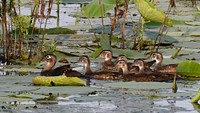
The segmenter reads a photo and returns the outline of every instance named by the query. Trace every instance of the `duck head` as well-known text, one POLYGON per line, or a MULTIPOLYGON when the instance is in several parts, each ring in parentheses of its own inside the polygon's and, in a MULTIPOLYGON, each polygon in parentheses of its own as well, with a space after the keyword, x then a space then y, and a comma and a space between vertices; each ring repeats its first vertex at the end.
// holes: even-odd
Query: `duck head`
POLYGON ((163 61, 163 57, 162 53, 158 52, 154 52, 153 54, 152 52, 151 59, 156 61, 156 65, 159 66, 161 66, 163 61))
POLYGON ((38 68, 42 68, 44 72, 45 71, 48 70, 53 70, 51 69, 55 66, 57 59, 57 57, 55 55, 51 54, 47 54, 43 59, 41 63, 36 66, 38 68))
POLYGON ((117 61, 115 66, 118 70, 122 70, 123 74, 123 75, 127 75, 128 73, 128 69, 127 62, 124 60, 121 60, 117 61))
POLYGON ((124 55, 120 55, 117 57, 117 61, 120 60, 128 61, 127 57, 124 55))
POLYGON ((82 62, 84 65, 85 75, 91 74, 92 72, 90 68, 90 60, 88 56, 84 55, 80 57, 78 61, 78 62, 82 62))
POLYGON ((112 59, 112 51, 108 50, 104 50, 100 53, 99 57, 105 60, 106 61, 108 61, 112 59))
POLYGON ((135 60, 134 60, 133 64, 134 66, 138 66, 139 68, 139 73, 144 72, 144 66, 145 68, 144 63, 145 62, 141 59, 137 59, 135 60))

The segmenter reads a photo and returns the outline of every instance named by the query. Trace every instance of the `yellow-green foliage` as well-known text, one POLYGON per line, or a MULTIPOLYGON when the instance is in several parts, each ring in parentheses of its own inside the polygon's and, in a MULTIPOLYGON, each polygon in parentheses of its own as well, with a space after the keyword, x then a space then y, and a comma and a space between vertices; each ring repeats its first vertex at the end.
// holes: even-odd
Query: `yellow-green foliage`
POLYGON ((86 82, 85 81, 80 79, 81 78, 73 77, 67 77, 63 75, 61 76, 37 76, 32 79, 32 83, 35 85, 44 86, 55 86, 53 85, 58 86, 82 86, 86 85, 86 82))
POLYGON ((192 103, 198 103, 198 102, 200 99, 200 88, 199 90, 196 94, 192 99, 192 103))
POLYGON ((172 22, 168 17, 165 22, 166 15, 162 12, 162 11, 155 8, 153 4, 152 4, 146 0, 135 0, 135 5, 136 5, 139 12, 142 16, 144 19, 156 22, 164 23, 164 21, 167 26, 172 26, 172 22))

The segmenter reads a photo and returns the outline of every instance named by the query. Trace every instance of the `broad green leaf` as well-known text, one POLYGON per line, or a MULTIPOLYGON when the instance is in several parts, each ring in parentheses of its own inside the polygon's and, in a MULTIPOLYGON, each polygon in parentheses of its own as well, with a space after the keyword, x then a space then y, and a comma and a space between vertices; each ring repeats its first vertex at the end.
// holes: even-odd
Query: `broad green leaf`
POLYGON ((35 99, 46 98, 49 96, 37 94, 25 93, 21 93, 23 94, 12 94, 8 96, 10 97, 17 98, 21 98, 21 99, 25 98, 30 99, 35 99))
POLYGON ((99 91, 103 91, 103 89, 100 89, 96 87, 89 87, 75 86, 71 86, 65 87, 61 86, 51 87, 39 87, 38 85, 39 89, 34 91, 33 92, 33 93, 38 94, 46 94, 50 93, 50 92, 54 94, 56 94, 60 93, 58 94, 71 95, 84 94, 88 94, 90 92, 99 91))
POLYGON ((37 76, 32 79, 32 83, 35 85, 46 86, 53 86, 51 85, 60 86, 82 86, 86 85, 86 82, 85 81, 80 79, 81 78, 73 77, 68 77, 61 75, 63 76, 37 76))
POLYGON ((104 33, 101 37, 100 44, 103 50, 110 50, 111 48, 109 41, 109 35, 105 34, 104 33))
POLYGON ((197 93, 196 93, 192 99, 192 103, 197 103, 200 99, 200 88, 197 93))
POLYGON ((135 0, 135 5, 136 5, 139 12, 142 16, 144 19, 148 20, 162 23, 166 22, 167 27, 168 26, 172 26, 172 22, 171 19, 168 18, 168 20, 167 18, 165 22, 166 15, 165 15, 162 11, 155 8, 151 3, 146 0, 135 0))
POLYGON ((186 77, 200 77, 200 64, 196 62, 187 60, 182 62, 177 66, 176 71, 177 73, 186 77))
POLYGON ((104 14, 108 11, 112 9, 116 6, 116 0, 93 0, 92 2, 87 5, 87 6, 83 8, 83 15, 84 15, 90 18, 91 17, 100 17, 101 15, 101 7, 102 9, 102 14, 104 14), (100 6, 99 1, 101 1, 101 5, 103 6, 100 6))
POLYGON ((103 50, 101 46, 99 49, 98 49, 94 52, 89 54, 88 56, 92 58, 94 58, 98 57, 102 50, 103 50))

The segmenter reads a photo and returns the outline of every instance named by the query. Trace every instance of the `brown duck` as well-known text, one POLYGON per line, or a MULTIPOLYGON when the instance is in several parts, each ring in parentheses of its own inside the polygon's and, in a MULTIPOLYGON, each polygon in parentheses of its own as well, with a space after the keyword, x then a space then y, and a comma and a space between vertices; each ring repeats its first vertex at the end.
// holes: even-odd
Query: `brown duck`
POLYGON ((154 52, 153 54, 152 52, 151 59, 156 61, 155 70, 156 71, 160 72, 169 73, 173 74, 177 72, 176 71, 177 64, 173 64, 163 65, 165 66, 162 65, 163 61, 163 57, 162 53, 158 52, 154 52))
POLYGON ((40 74, 42 76, 54 76, 65 75, 69 77, 80 77, 81 75, 82 74, 76 71, 71 69, 73 68, 70 67, 70 64, 68 64, 58 67, 54 68, 55 65, 57 61, 57 57, 55 55, 51 54, 47 54, 43 59, 41 63, 36 67, 38 68, 42 68, 42 70, 40 74))
POLYGON ((113 56, 112 51, 108 50, 104 50, 100 53, 99 57, 103 59, 104 59, 103 65, 103 69, 106 70, 116 70, 115 65, 115 64, 116 63, 112 62, 112 58, 113 56))
POLYGON ((134 62, 134 65, 139 67, 139 71, 138 69, 135 73, 132 73, 128 72, 127 65, 126 61, 122 60, 118 61, 116 64, 116 68, 121 69, 123 72, 123 76, 126 81, 130 81, 143 82, 151 82, 149 81, 155 82, 159 82, 173 80, 173 76, 169 76, 165 74, 157 72, 154 72, 150 70, 146 70, 144 66, 144 61, 142 60, 138 60, 134 62))
POLYGON ((108 71, 110 72, 106 71, 94 72, 93 73, 90 67, 90 60, 88 56, 84 55, 82 56, 81 56, 78 62, 82 62, 84 65, 84 71, 85 71, 84 73, 86 77, 89 77, 94 79, 103 80, 117 80, 122 79, 122 74, 118 72, 112 72, 108 71))
MULTIPOLYGON (((124 55, 119 55, 116 61, 116 62, 120 60, 123 60, 127 62, 128 68, 130 70, 133 68, 135 68, 134 63, 135 62, 138 60, 134 60, 134 62, 128 62, 128 60, 126 56, 124 55)), ((152 61, 144 62, 144 66, 145 68, 149 68, 157 61, 153 60, 152 61)), ((141 58, 141 60, 142 60, 142 59, 141 58)))

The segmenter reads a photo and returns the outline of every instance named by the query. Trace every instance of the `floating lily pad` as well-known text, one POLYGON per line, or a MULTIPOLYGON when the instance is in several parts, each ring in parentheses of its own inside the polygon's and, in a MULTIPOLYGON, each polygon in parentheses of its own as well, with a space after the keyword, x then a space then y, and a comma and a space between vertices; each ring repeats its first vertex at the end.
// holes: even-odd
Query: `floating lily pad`
POLYGON ((97 88, 93 87, 89 87, 75 86, 71 86, 65 87, 61 86, 51 87, 41 87, 40 85, 40 89, 33 91, 33 93, 40 94, 46 94, 51 93, 56 94, 60 93, 59 94, 76 95, 81 94, 87 94, 91 92, 98 91, 102 91, 102 89, 97 88))
POLYGON ((116 83, 108 83, 103 85, 107 87, 118 88, 123 88, 138 89, 157 89, 170 88, 172 87, 172 83, 157 82, 120 82, 116 83))
POLYGON ((185 24, 195 26, 200 26, 200 22, 185 22, 185 24))
POLYGON ((32 79, 32 83, 35 85, 44 86, 82 86, 86 85, 86 82, 85 81, 80 79, 81 78, 74 77, 58 76, 37 76, 32 79))
POLYGON ((196 62, 187 60, 182 62, 177 66, 176 71, 177 73, 182 75, 186 77, 200 77, 200 64, 196 62))

